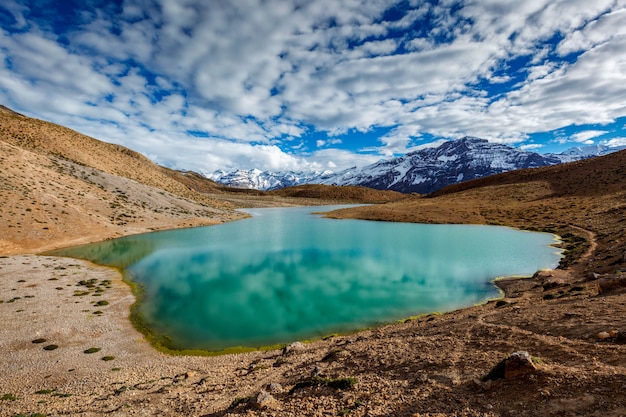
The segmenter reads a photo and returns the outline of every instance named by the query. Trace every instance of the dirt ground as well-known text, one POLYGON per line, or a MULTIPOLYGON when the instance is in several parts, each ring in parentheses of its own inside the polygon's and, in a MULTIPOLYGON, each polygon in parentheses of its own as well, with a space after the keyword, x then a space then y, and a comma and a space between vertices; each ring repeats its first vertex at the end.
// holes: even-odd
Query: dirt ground
POLYGON ((502 300, 443 314, 434 314, 379 328, 273 351, 211 357, 168 356, 154 350, 128 322, 129 309, 134 299, 116 271, 76 260, 33 255, 19 255, 0 258, 0 416, 32 415, 121 416, 125 415, 198 416, 268 415, 277 416, 521 416, 626 416, 626 294, 620 292, 598 295, 598 282, 563 271, 545 271, 529 279, 498 281, 506 296, 502 300), (535 360, 535 370, 526 376, 509 379, 481 381, 499 361, 516 351, 528 351, 535 360))

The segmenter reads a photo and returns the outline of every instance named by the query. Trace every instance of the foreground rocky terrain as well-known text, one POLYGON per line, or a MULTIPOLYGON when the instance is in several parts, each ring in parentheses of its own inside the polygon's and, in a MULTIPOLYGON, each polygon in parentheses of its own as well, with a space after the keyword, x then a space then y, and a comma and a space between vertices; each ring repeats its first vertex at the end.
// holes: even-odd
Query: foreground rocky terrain
MULTIPOLYGON (((98 165, 61 150, 68 139, 83 141, 72 132, 58 133, 59 148, 31 147, 7 136, 27 131, 29 141, 43 141, 59 128, 44 124, 40 128, 5 110, 2 115, 0 258, 0 416, 103 416, 148 415, 234 416, 243 415, 288 416, 626 416, 626 295, 624 288, 626 225, 626 152, 562 166, 515 172, 461 184, 427 197, 417 197, 339 212, 333 216, 393 221, 488 223, 552 231, 561 235, 568 254, 560 270, 539 272, 533 278, 497 281, 504 298, 458 311, 431 314, 378 328, 307 343, 296 343, 279 350, 212 357, 166 355, 153 349, 127 318, 134 298, 118 272, 77 260, 36 255, 45 249, 159 228, 215 223, 239 218, 232 208, 247 205, 311 203, 310 196, 341 198, 339 191, 297 190, 297 201, 288 196, 229 193, 189 174, 186 185, 180 174, 147 164, 123 174, 112 172, 117 163, 98 165), (148 173, 163 175, 154 185, 142 176, 148 173), (521 350, 529 355, 519 354, 507 364, 500 361, 521 350), (167 178, 179 177, 169 186, 159 187, 167 178)), ((106 158, 119 157, 107 147, 106 158)), ((143 159, 129 151, 136 162, 143 159)))

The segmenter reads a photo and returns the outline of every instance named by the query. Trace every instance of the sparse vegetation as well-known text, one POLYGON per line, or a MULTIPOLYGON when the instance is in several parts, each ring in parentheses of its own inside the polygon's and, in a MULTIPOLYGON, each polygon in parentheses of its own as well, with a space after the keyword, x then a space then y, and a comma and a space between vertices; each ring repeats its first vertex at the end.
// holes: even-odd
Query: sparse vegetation
POLYGON ((246 404, 250 401, 252 397, 250 396, 246 396, 248 397, 238 397, 234 399, 231 403, 229 407, 231 409, 235 408, 240 405, 242 404, 246 404))
POLYGON ((355 386, 359 381, 355 378, 349 378, 351 377, 333 379, 329 378, 313 377, 312 378, 302 381, 296 383, 291 391, 307 387, 322 386, 327 386, 331 388, 338 389, 347 389, 355 386))

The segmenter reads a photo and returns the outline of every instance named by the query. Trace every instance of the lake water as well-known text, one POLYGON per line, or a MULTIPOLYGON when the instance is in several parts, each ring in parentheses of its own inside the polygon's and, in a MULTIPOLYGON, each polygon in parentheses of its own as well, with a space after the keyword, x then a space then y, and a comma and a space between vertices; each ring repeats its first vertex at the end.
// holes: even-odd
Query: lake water
POLYGON ((472 305, 497 296, 498 292, 490 280, 502 276, 531 275, 539 269, 556 267, 561 253, 549 244, 555 243, 553 235, 525 232, 503 227, 464 225, 434 225, 326 219, 312 213, 339 207, 322 207, 249 209, 252 218, 216 226, 143 234, 64 250, 55 254, 87 259, 99 264, 120 267, 133 280, 143 286, 145 297, 139 310, 144 322, 159 335, 166 336, 166 346, 179 349, 201 349, 217 351, 236 346, 255 347, 306 339, 364 328, 427 312, 444 311, 472 305))

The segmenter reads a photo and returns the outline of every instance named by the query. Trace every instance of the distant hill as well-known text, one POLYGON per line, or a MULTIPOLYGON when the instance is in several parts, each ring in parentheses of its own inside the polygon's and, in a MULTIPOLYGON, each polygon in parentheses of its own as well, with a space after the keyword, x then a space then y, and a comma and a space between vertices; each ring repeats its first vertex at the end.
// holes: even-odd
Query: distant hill
POLYGON ((316 184, 308 184, 275 190, 268 193, 270 195, 275 195, 284 197, 309 198, 325 200, 332 200, 349 202, 376 203, 383 203, 400 200, 408 197, 404 194, 392 191, 382 191, 360 186, 332 186, 316 184))

